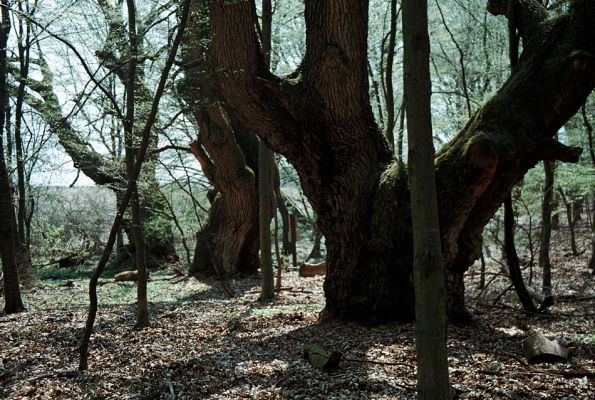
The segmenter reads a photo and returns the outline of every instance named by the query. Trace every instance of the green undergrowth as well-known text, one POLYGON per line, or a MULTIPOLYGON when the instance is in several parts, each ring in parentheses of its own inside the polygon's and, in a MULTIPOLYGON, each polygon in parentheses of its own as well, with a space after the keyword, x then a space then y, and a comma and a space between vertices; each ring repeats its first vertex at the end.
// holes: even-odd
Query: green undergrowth
MULTIPOLYGON (((88 305, 88 284, 92 272, 92 268, 68 269, 55 268, 45 269, 35 271, 36 280, 33 286, 25 291, 24 298, 27 308, 38 309, 46 308, 48 304, 54 307, 75 307, 88 305)), ((148 283, 148 290, 149 302, 156 303, 182 302, 186 300, 192 295, 198 292, 209 292, 210 286, 206 284, 199 284, 187 285, 183 283, 175 284, 170 281, 171 275, 156 273, 151 275, 151 279, 148 283)), ((113 282, 115 272, 107 271, 101 275, 97 291, 100 305, 132 304, 136 302, 136 295, 137 287, 136 282, 113 282)))

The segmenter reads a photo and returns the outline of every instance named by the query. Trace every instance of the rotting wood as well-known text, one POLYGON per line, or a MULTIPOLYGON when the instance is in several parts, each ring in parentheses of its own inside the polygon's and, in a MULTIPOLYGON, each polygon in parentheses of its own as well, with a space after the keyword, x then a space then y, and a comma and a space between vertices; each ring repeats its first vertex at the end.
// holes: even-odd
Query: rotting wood
POLYGON ((542 332, 536 332, 525 339, 522 344, 524 353, 527 359, 530 364, 547 363, 551 363, 567 361, 569 357, 569 348, 559 340, 549 340, 542 332))

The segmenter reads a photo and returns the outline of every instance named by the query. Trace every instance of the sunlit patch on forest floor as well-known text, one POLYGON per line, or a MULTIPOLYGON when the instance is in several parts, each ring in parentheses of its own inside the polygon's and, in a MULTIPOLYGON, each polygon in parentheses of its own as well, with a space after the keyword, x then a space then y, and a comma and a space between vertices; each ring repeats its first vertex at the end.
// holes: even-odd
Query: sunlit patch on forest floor
MULTIPOLYGON (((25 292, 29 312, 0 318, 0 397, 31 399, 127 399, 412 399, 415 392, 415 366, 414 327, 412 323, 393 323, 377 327, 365 327, 350 323, 319 323, 318 316, 325 304, 322 289, 323 278, 301 278, 292 272, 283 275, 283 290, 274 302, 258 304, 259 281, 253 277, 227 283, 235 296, 228 298, 219 282, 202 283, 192 279, 175 284, 165 275, 155 275, 149 285, 152 327, 141 331, 135 331, 135 283, 109 283, 100 287, 100 309, 93 337, 89 372, 77 373, 77 345, 87 312, 87 280, 80 277, 42 280, 25 292), (327 372, 315 370, 303 357, 304 346, 315 340, 355 361, 343 361, 338 370, 327 372)), ((462 399, 595 399, 595 382, 592 375, 595 370, 595 286, 585 267, 587 256, 569 257, 554 255, 556 292, 562 299, 546 315, 529 317, 520 312, 513 291, 500 295, 509 284, 503 276, 496 279, 479 296, 477 270, 467 278, 469 308, 475 317, 476 325, 449 327, 449 354, 451 381, 462 399), (541 330, 551 339, 562 336, 571 339, 578 349, 567 364, 527 365, 521 351, 521 340, 532 330, 541 330), (591 377, 580 376, 580 371, 591 371, 591 377)), ((499 269, 493 262, 488 269, 488 282, 499 269)))

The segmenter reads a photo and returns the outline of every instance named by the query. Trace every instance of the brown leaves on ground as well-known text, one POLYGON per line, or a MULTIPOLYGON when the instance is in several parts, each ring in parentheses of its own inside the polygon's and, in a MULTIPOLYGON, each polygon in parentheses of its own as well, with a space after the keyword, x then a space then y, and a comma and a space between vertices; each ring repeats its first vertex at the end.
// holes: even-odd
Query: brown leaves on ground
MULTIPOLYGON (((323 306, 322 278, 300 278, 293 273, 283 275, 285 289, 272 303, 257 303, 259 283, 255 278, 229 283, 236 295, 228 300, 216 281, 207 285, 192 279, 179 283, 156 278, 150 290, 194 293, 181 301, 156 301, 150 303, 152 327, 141 331, 134 330, 135 304, 118 304, 118 299, 109 299, 116 304, 101 305, 92 341, 89 372, 77 373, 77 346, 86 315, 85 282, 80 280, 71 286, 46 285, 29 292, 30 312, 0 318, 0 397, 22 399, 354 399, 414 399, 416 374, 413 324, 393 323, 378 327, 367 327, 341 322, 318 323, 318 315, 323 306), (317 341, 342 354, 346 360, 369 360, 375 363, 342 361, 339 369, 328 372, 315 369, 303 357, 304 346, 317 341), (55 299, 65 297, 69 300, 61 304, 55 299)), ((501 297, 495 306, 493 301, 509 283, 500 277, 477 299, 477 276, 468 282, 469 304, 477 323, 471 326, 450 326, 449 331, 450 376, 462 399, 595 399, 594 379, 580 375, 580 371, 595 371, 595 333, 593 325, 594 285, 588 276, 581 274, 578 259, 566 264, 558 259, 558 293, 575 296, 553 306, 548 315, 527 317, 518 310, 513 292, 501 297), (533 329, 542 331, 551 339, 563 335, 575 343, 577 351, 567 364, 529 366, 522 357, 521 342, 533 329)))

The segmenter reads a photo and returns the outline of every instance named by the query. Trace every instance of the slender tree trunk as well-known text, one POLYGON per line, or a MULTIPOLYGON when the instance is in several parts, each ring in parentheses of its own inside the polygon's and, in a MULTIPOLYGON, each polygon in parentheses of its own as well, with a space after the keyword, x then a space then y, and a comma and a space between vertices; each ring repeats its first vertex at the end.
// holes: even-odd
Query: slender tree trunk
POLYGON ((542 271, 543 281, 542 287, 546 296, 551 294, 552 285, 551 278, 550 249, 550 245, 552 226, 551 222, 554 187, 554 180, 555 162, 549 161, 543 161, 545 178, 543 193, 542 212, 541 237, 539 255, 539 265, 542 271))
POLYGON ((483 250, 480 257, 480 279, 478 287, 480 290, 485 288, 485 281, 486 263, 485 258, 483 250))
MULTIPOLYGON (((587 115, 586 110, 586 106, 583 104, 581 111, 582 116, 584 125, 587 132, 588 138, 589 153, 592 165, 595 169, 595 141, 593 132, 594 130, 592 125, 587 115)), ((595 191, 592 191, 591 195, 592 199, 592 207, 591 211, 592 215, 591 220, 592 235, 591 244, 591 255, 590 259, 588 263, 588 267, 592 270, 592 274, 595 275, 595 191)))
POLYGON ((314 243, 312 248, 308 256, 305 261, 307 262, 308 261, 312 259, 319 259, 322 257, 321 250, 322 233, 318 227, 318 223, 316 222, 313 226, 313 239, 314 243))
MULTIPOLYGON (((274 297, 274 285, 272 259, 270 224, 273 199, 272 182, 273 154, 263 141, 259 141, 259 177, 258 175, 259 197, 258 201, 259 207, 260 253, 261 279, 262 281, 261 300, 267 300, 274 297)), ((269 0, 264 0, 263 4, 269 2, 269 0)))
MULTIPOLYGON (((524 310, 532 312, 537 311, 528 293, 522 277, 518 256, 516 252, 515 237, 515 221, 512 200, 512 194, 510 191, 504 201, 504 240, 506 257, 511 279, 524 310)), ((517 35, 517 26, 515 4, 515 0, 508 0, 507 5, 508 25, 509 51, 510 66, 513 74, 518 62, 518 51, 519 39, 517 35)))
POLYGON ((406 110, 406 99, 404 95, 402 100, 400 113, 399 120, 399 126, 397 138, 397 153, 396 155, 398 162, 404 165, 403 152, 404 130, 406 110))
MULTIPOLYGON (((0 136, 0 255, 2 263, 4 278, 4 298, 5 306, 4 310, 6 314, 16 313, 25 310, 21 297, 16 254, 15 250, 17 245, 14 240, 14 228, 12 192, 5 159, 5 150, 1 133, 0 136)), ((1 0, 0 46, 0 132, 4 131, 6 120, 6 104, 8 96, 6 77, 7 73, 7 46, 10 29, 10 7, 7 0, 1 0)))
POLYGON ((591 231, 592 235, 591 244, 591 256, 589 260, 588 268, 591 269, 593 275, 595 275, 595 196, 593 196, 592 207, 591 214, 592 212, 591 225, 591 231))
MULTIPOLYGON (((272 259, 270 225, 274 201, 273 184, 273 170, 274 158, 273 153, 263 141, 259 139, 258 180, 259 224, 260 247, 261 287, 260 300, 268 300, 274 298, 274 283, 272 259)), ((271 0, 262 0, 262 21, 261 25, 262 39, 262 50, 267 67, 270 67, 271 40, 272 24, 272 5, 271 0)))
POLYGON ((395 148, 395 138, 394 134, 395 122, 395 111, 393 81, 393 72, 397 27, 397 0, 391 0, 390 13, 390 24, 388 48, 386 49, 387 57, 386 61, 385 80, 386 90, 385 97, 387 117, 387 123, 385 133, 387 139, 391 150, 394 154, 395 148))
POLYGON ((134 0, 127 0, 128 20, 128 31, 130 46, 130 60, 128 64, 126 94, 127 98, 126 107, 126 119, 124 123, 126 134, 126 156, 127 176, 132 189, 131 204, 131 229, 134 240, 136 265, 138 274, 137 287, 137 328, 143 328, 149 326, 149 318, 147 294, 147 285, 148 277, 146 259, 146 250, 137 181, 134 175, 136 148, 135 144, 136 139, 135 118, 136 84, 136 75, 137 67, 136 62, 138 55, 138 47, 136 27, 136 6, 134 0))
POLYGON ((583 206, 584 198, 580 198, 575 200, 572 202, 572 209, 573 221, 576 227, 576 222, 581 220, 582 218, 583 206))
POLYGON ((174 63, 176 54, 181 41, 188 19, 191 0, 185 0, 181 8, 178 30, 168 54, 146 121, 140 135, 141 139, 132 174, 128 176, 127 188, 120 203, 105 247, 97 266, 93 272, 89 284, 89 309, 79 348, 79 371, 88 370, 89 346, 90 338, 92 333, 98 307, 97 288, 98 280, 106 266, 114 246, 118 230, 119 230, 134 190, 133 182, 137 180, 140 174, 143 162, 145 159, 151 138, 151 131, 155 122, 160 100, 164 92, 168 76, 174 63))
POLYGON ((559 204, 558 197, 554 191, 553 195, 552 196, 552 230, 555 231, 559 231, 560 227, 559 215, 560 215, 558 211, 559 204))
POLYGON ((572 203, 568 199, 562 188, 558 186, 558 192, 565 207, 570 239, 570 244, 571 250, 573 255, 578 256, 578 251, 576 243, 575 228, 575 222, 573 218, 572 207, 572 203))
POLYGON ((427 23, 427 0, 403 0, 404 72, 404 87, 407 94, 408 133, 409 151, 408 156, 414 252, 413 270, 415 295, 417 371, 417 384, 418 398, 424 400, 439 400, 452 398, 449 381, 447 355, 446 298, 444 278, 444 260, 442 254, 436 189, 434 171, 434 150, 431 117, 431 84, 429 68, 430 45, 427 23))
POLYGON ((522 275, 514 239, 514 227, 515 223, 514 218, 514 213, 512 203, 512 196, 509 194, 505 200, 504 205, 504 234, 506 257, 511 279, 516 292, 522 305, 524 310, 533 313, 537 312, 537 309, 533 303, 525 285, 522 275))
MULTIPOLYGON (((276 191, 276 201, 277 207, 281 216, 281 220, 282 244, 282 250, 284 255, 288 255, 290 251, 291 245, 289 235, 289 212, 287 206, 285 202, 285 198, 280 189, 276 191)), ((278 187, 280 185, 275 185, 278 187)))

